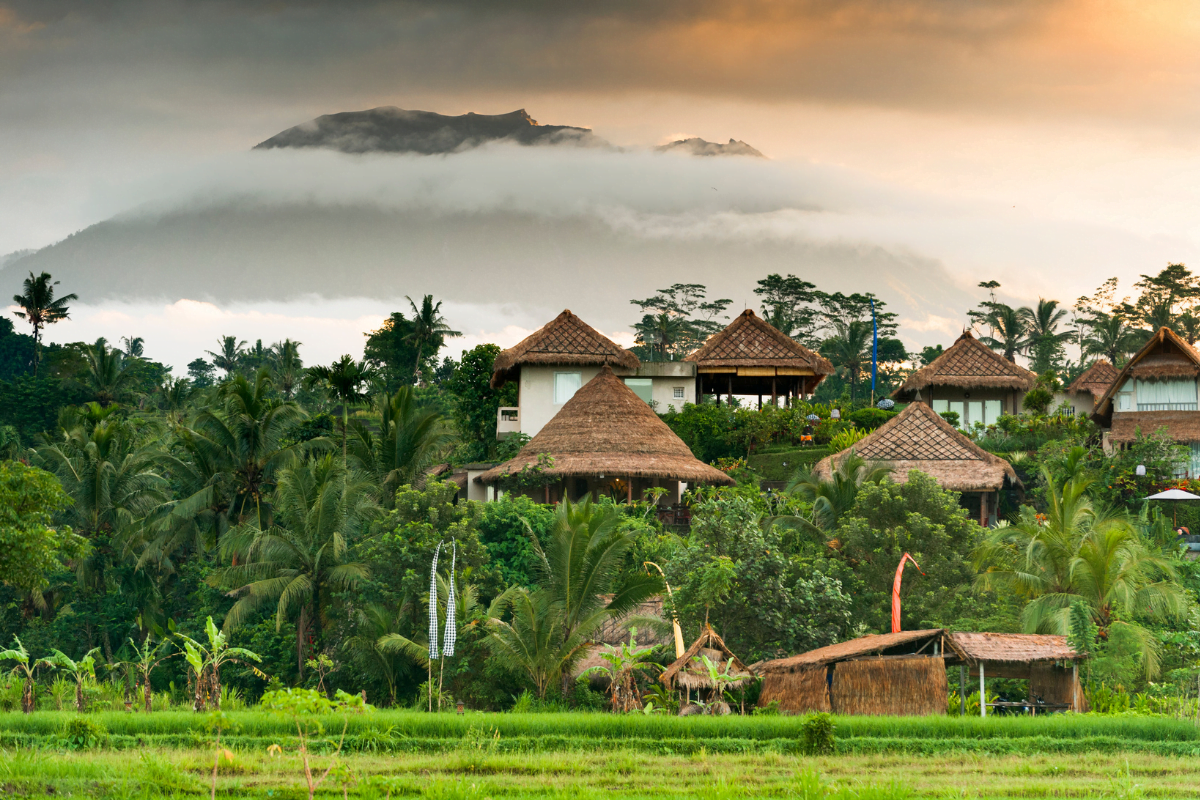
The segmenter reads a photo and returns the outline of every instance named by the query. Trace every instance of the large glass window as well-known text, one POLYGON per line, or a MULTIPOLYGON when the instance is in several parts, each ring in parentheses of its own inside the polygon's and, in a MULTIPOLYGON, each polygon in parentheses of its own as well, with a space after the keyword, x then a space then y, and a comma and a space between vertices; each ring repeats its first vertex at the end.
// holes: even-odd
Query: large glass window
POLYGON ((965 401, 950 401, 948 410, 958 414, 959 423, 959 427, 965 427, 966 424, 965 401))
POLYGON ((978 422, 983 422, 984 405, 982 401, 971 401, 967 403, 968 411, 968 416, 963 427, 972 426, 978 422))
POLYGON ((649 404, 652 403, 652 378, 626 378, 624 382, 637 396, 649 404))
POLYGON ((938 400, 936 399, 931 402, 931 407, 934 412, 939 414, 947 412, 949 409, 947 400, 938 400))
POLYGON ((984 414, 983 421, 985 425, 993 425, 998 421, 1002 413, 1002 400, 994 399, 996 400, 984 400, 984 414))
POLYGON ((1136 385, 1137 411, 1155 411, 1174 410, 1193 411, 1197 410, 1197 393, 1196 380, 1148 381, 1137 380, 1136 385))
POLYGON ((566 403, 581 387, 581 372, 556 372, 554 375, 554 404, 559 405, 566 403))

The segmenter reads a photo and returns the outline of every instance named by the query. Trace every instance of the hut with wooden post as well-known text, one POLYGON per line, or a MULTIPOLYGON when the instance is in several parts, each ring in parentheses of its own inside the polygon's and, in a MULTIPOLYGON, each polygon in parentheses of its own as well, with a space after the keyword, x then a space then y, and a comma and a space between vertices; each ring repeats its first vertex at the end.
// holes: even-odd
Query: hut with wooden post
POLYGON ((953 412, 958 414, 959 426, 966 428, 978 422, 987 425, 994 424, 1001 415, 1019 413, 1023 406, 1024 395, 1035 385, 1038 376, 1010 361, 977 340, 969 330, 964 332, 954 344, 928 365, 914 372, 891 396, 898 401, 922 400, 937 412, 953 412))
POLYGON ((868 461, 886 463, 894 469, 891 479, 899 484, 905 482, 911 469, 931 475, 944 489, 962 493, 963 502, 982 526, 993 523, 997 515, 999 491, 1008 486, 1020 486, 1020 481, 1013 468, 1006 460, 984 450, 947 422, 924 402, 912 402, 895 417, 849 448, 825 458, 815 466, 814 473, 827 480, 852 450, 868 461))
POLYGON ((704 484, 733 485, 733 478, 694 457, 687 445, 660 419, 658 415, 605 365, 598 374, 567 401, 559 412, 513 458, 477 476, 479 482, 528 495, 542 502, 553 503, 565 497, 576 501, 584 496, 604 494, 629 501, 641 500, 650 488, 664 487, 663 502, 678 503, 682 484, 704 484))
POLYGON ((681 715, 700 713, 701 707, 690 702, 694 693, 710 714, 727 714, 730 710, 723 696, 725 690, 740 687, 753 678, 753 674, 726 645, 723 639, 706 623, 701 635, 684 653, 664 670, 659 679, 668 690, 679 690, 681 695, 681 715))
MULTIPOLYGON (((868 715, 946 715, 949 695, 948 669, 958 666, 960 698, 968 694, 975 678, 986 697, 985 678, 1015 678, 1030 681, 1027 701, 994 701, 989 707, 1038 712, 1087 709, 1078 680, 1077 663, 1084 657, 1072 650, 1062 636, 989 633, 950 633, 941 628, 866 636, 759 665, 756 673, 764 679, 758 705, 763 706, 777 700, 781 711, 798 714, 816 711, 868 715)), ((985 703, 980 712, 986 716, 989 705, 985 703)))
POLYGON ((792 339, 747 309, 739 315, 723 330, 710 337, 701 348, 687 356, 684 361, 696 364, 696 392, 698 396, 715 395, 719 403, 723 394, 730 403, 733 396, 757 396, 760 409, 764 397, 770 397, 773 404, 777 404, 779 398, 789 399, 807 396, 813 393, 823 378, 835 371, 830 362, 792 339))
POLYGON ((1096 403, 1114 383, 1120 373, 1107 359, 1099 359, 1092 364, 1071 383, 1055 401, 1055 407, 1066 403, 1075 415, 1088 416, 1093 412, 1096 403))

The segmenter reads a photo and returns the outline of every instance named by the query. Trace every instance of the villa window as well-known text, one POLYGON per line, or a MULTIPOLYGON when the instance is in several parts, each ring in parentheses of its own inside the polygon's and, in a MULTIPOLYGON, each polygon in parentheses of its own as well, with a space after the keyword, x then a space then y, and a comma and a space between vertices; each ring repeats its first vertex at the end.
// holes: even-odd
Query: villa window
POLYGON ((561 405, 567 402, 580 388, 582 384, 580 372, 554 372, 554 405, 561 405))
POLYGON ((649 404, 652 403, 652 378, 626 378, 624 383, 640 398, 649 404))
POLYGON ((685 398, 685 394, 684 387, 673 387, 673 399, 679 400, 683 400, 685 398))
POLYGON ((1195 380, 1149 381, 1136 380, 1136 389, 1137 411, 1197 411, 1197 389, 1195 380))

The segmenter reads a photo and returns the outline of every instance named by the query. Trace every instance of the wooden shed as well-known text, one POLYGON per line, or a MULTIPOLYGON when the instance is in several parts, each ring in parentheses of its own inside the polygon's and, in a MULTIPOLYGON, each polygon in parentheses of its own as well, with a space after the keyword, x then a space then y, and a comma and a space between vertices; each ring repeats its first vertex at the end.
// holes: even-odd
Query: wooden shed
MULTIPOLYGON (((977 632, 957 632, 950 635, 947 663, 959 665, 959 695, 967 694, 977 688, 984 691, 986 677, 1028 680, 1028 696, 1026 701, 1010 701, 998 703, 995 707, 1017 706, 1032 712, 1061 710, 1086 711, 1087 704, 1078 676, 1078 663, 1086 657, 1072 649, 1065 636, 1052 635, 977 632), (967 681, 968 675, 978 680, 978 688, 967 681)), ((981 710, 981 715, 986 715, 986 704, 981 710)))
POLYGON ((946 633, 942 628, 865 636, 786 658, 765 662, 757 670, 763 681, 758 705, 763 706, 777 700, 781 711, 798 714, 817 711, 864 715, 917 715, 946 714, 948 687, 943 654, 948 643, 946 633))

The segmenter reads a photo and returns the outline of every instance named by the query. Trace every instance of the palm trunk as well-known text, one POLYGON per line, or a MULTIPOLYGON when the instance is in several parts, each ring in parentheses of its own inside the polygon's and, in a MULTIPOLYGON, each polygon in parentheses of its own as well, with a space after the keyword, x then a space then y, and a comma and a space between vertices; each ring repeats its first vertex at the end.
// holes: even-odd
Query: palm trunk
POLYGON ((144 704, 145 713, 152 713, 152 693, 149 672, 147 671, 144 676, 143 690, 144 704))
POLYGON ((78 713, 83 713, 84 708, 83 684, 82 680, 77 680, 75 695, 75 699, 76 709, 78 713))
POLYGON ((32 676, 26 678, 24 685, 22 697, 22 713, 29 714, 33 712, 35 703, 34 690, 34 684, 32 676))

